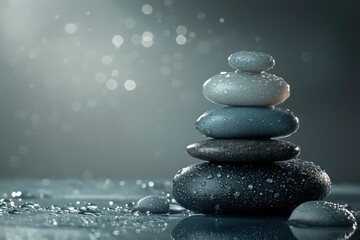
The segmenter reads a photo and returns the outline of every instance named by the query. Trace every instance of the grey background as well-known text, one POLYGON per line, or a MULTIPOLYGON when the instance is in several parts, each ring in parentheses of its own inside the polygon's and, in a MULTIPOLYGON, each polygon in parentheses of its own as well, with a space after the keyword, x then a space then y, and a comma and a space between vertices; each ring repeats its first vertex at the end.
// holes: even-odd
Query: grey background
POLYGON ((208 102, 202 95, 202 84, 210 77, 222 71, 231 71, 226 60, 230 53, 240 50, 259 50, 270 54, 276 59, 276 66, 271 72, 284 78, 291 86, 291 97, 279 107, 291 109, 299 118, 301 125, 297 133, 287 139, 302 146, 301 158, 315 162, 324 168, 335 182, 359 182, 359 106, 359 35, 358 31, 359 15, 359 4, 355 1, 272 1, 168 0, 162 1, 105 0, 58 1, 42 0, 11 0, 0 2, 0 156, 1 162, 0 177, 18 177, 55 178, 72 177, 88 179, 95 178, 171 178, 180 168, 199 161, 186 155, 185 149, 187 145, 204 138, 195 130, 194 122, 205 111, 219 106, 208 102), (105 83, 100 83, 94 78, 99 71, 118 82, 117 89, 109 90, 105 83), (186 26, 187 44, 179 45, 176 41, 178 25, 186 26), (153 33, 153 45, 145 48, 139 41, 144 31, 153 33), (112 39, 114 35, 122 35, 124 42, 119 49, 115 48, 112 39), (127 79, 135 80, 136 88, 128 92, 123 85, 127 79), (147 16, 141 11, 144 4, 152 5, 153 12, 147 16), (77 24, 76 33, 69 34, 64 27, 68 24, 77 24), (103 56, 110 56, 113 61, 108 66, 102 63, 103 56))

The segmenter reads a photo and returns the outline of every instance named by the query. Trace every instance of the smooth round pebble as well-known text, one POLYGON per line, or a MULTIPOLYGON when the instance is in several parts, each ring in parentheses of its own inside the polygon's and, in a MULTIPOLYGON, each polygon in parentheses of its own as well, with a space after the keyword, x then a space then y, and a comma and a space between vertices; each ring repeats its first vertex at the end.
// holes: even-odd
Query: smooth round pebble
POLYGON ((132 212, 144 212, 153 213, 168 213, 170 209, 169 203, 168 199, 165 198, 157 195, 151 195, 143 198, 138 201, 134 207, 133 206, 132 212))
POLYGON ((209 110, 199 117, 195 124, 197 130, 204 135, 208 137, 215 138, 261 138, 284 137, 291 135, 299 128, 299 120, 291 111, 278 108, 239 107, 225 107, 223 108, 209 110))
POLYGON ((211 216, 207 215, 203 216, 199 215, 195 215, 184 219, 178 223, 172 231, 171 235, 173 240, 187 240, 191 239, 202 240, 243 240, 272 239, 277 239, 296 240, 290 230, 288 225, 282 221, 275 219, 268 220, 260 219, 254 219, 240 218, 225 216, 211 216))
POLYGON ((280 161, 291 159, 297 157, 300 153, 300 147, 297 145, 290 142, 278 140, 247 139, 246 139, 209 139, 189 145, 186 150, 188 154, 196 158, 208 161, 221 162, 248 163, 256 163, 280 161))
POLYGON ((352 213, 348 210, 342 205, 336 203, 324 201, 310 201, 303 203, 294 209, 289 218, 288 222, 294 225, 319 226, 351 226, 355 227, 357 225, 356 220, 352 213))
POLYGON ((295 207, 304 202, 308 201, 324 199, 329 193, 331 186, 331 182, 329 176, 318 166, 311 162, 303 161, 299 159, 264 164, 250 165, 225 164, 221 165, 209 162, 202 163, 191 165, 180 170, 175 176, 173 182, 173 195, 176 201, 182 206, 197 213, 212 214, 253 215, 288 215, 295 207))
POLYGON ((203 95, 210 101, 219 104, 234 106, 251 106, 264 107, 277 105, 285 101, 290 95, 290 87, 288 83, 278 76, 266 73, 232 72, 227 73, 223 72, 208 79, 203 85, 203 95))
POLYGON ((235 69, 239 70, 240 71, 259 72, 266 71, 274 67, 275 63, 275 61, 273 57, 268 54, 260 52, 250 51, 240 51, 232 54, 228 57, 228 64, 235 69))

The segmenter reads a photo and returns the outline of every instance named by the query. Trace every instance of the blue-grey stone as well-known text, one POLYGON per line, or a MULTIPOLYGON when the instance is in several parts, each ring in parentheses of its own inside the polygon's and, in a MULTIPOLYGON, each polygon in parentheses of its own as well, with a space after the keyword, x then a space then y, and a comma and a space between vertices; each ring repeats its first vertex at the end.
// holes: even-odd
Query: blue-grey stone
POLYGON ((296 207, 292 213, 289 218, 289 223, 294 225, 319 226, 345 226, 356 227, 357 223, 355 218, 352 213, 343 206, 343 205, 336 203, 324 201, 308 201, 310 202, 305 202, 296 207))
POLYGON ((300 147, 297 145, 290 142, 278 140, 268 139, 208 139, 206 140, 189 145, 186 150, 188 154, 196 158, 208 161, 219 162, 248 163, 262 163, 287 160, 297 157, 300 153, 300 147))
POLYGON ((203 95, 210 101, 219 104, 234 106, 253 106, 264 107, 277 105, 285 101, 290 95, 290 87, 288 83, 280 77, 264 72, 260 73, 240 72, 223 72, 216 75, 207 80, 203 85, 203 95))
POLYGON ((275 61, 273 57, 268 54, 260 52, 250 51, 240 51, 230 55, 228 59, 228 64, 235 69, 242 71, 257 72, 267 71, 267 70, 271 69, 275 65, 275 61))
POLYGON ((208 137, 215 138, 263 138, 282 137, 289 136, 297 130, 299 126, 299 120, 291 111, 278 108, 241 107, 225 107, 223 108, 209 110, 199 117, 195 124, 196 128, 201 133, 208 137))
POLYGON ((191 165, 180 170, 175 176, 173 182, 173 196, 178 203, 184 207, 198 213, 213 214, 261 215, 289 215, 293 209, 303 202, 315 200, 323 200, 328 194, 331 187, 329 176, 314 163, 296 159, 293 160, 274 162, 266 164, 217 164, 210 162, 191 165))

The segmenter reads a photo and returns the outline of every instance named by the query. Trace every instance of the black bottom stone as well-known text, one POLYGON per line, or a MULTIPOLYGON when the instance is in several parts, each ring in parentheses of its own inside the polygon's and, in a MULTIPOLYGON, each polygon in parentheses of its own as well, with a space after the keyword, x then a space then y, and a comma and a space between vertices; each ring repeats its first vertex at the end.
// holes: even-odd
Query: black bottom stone
POLYGON ((177 202, 184 207, 198 213, 213 214, 250 215, 289 215, 294 208, 300 204, 307 201, 324 199, 329 193, 331 186, 330 178, 320 167, 311 162, 308 162, 297 159, 292 160, 256 165, 245 164, 241 165, 237 164, 223 164, 221 165, 209 162, 191 165, 180 170, 175 176, 173 182, 173 195, 177 202))

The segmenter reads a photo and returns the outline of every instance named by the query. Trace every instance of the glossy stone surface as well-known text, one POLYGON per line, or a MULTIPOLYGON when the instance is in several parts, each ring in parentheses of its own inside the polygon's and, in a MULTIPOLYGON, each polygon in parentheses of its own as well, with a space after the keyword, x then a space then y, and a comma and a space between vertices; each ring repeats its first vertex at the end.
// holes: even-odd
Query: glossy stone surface
POLYGON ((265 164, 247 165, 225 164, 221 165, 209 162, 191 165, 180 170, 175 176, 173 182, 173 196, 180 205, 195 212, 209 214, 263 215, 289 215, 293 209, 303 202, 315 200, 323 200, 328 194, 331 187, 331 183, 328 175, 315 164, 297 159, 284 161, 265 164))
POLYGON ((354 227, 357 225, 356 220, 352 213, 348 210, 342 205, 336 203, 324 201, 309 201, 302 204, 295 208, 289 218, 289 222, 292 224, 305 226, 347 226, 354 227))
POLYGON ((278 108, 268 108, 246 107, 225 107, 223 108, 209 110, 199 117, 195 124, 197 130, 204 135, 208 137, 215 138, 261 138, 284 137, 291 135, 299 128, 299 120, 291 111, 278 108))
POLYGON ((154 213, 168 213, 170 209, 169 206, 169 200, 161 196, 155 195, 151 195, 143 198, 138 201, 132 210, 132 212, 154 213))
POLYGON ((188 154, 196 158, 197 158, 209 161, 220 162, 249 163, 269 162, 286 160, 294 158, 300 154, 300 147, 297 145, 286 141, 276 140, 246 139, 209 139, 189 145, 186 150, 188 154))
POLYGON ((260 52, 250 51, 240 51, 234 53, 229 56, 228 60, 228 64, 235 69, 242 71, 259 72, 266 71, 270 69, 275 65, 275 61, 273 57, 268 54, 260 52))
POLYGON ((281 78, 274 75, 263 72, 264 73, 234 72, 223 72, 212 77, 203 84, 203 94, 209 101, 220 104, 232 106, 253 106, 264 107, 277 105, 285 101, 290 95, 290 87, 288 83, 281 78))

